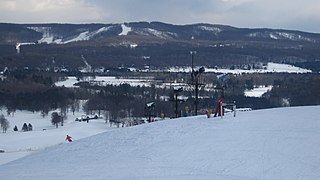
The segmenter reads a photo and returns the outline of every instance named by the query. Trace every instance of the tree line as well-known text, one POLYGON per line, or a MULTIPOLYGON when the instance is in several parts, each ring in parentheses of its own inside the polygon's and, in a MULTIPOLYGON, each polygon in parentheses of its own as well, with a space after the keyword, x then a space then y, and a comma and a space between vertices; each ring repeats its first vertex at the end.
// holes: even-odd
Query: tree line
MULTIPOLYGON (((107 116, 110 119, 118 119, 130 117, 142 117, 147 115, 146 104, 151 102, 155 102, 154 114, 159 117, 163 114, 167 117, 176 117, 175 100, 173 86, 165 87, 159 85, 164 82, 183 82, 187 84, 179 95, 187 98, 179 100, 178 105, 179 117, 194 112, 194 87, 188 83, 190 77, 190 73, 156 73, 144 74, 145 76, 152 75, 156 81, 152 82, 147 86, 131 86, 128 84, 99 86, 88 83, 80 83, 78 88, 74 88, 58 87, 54 86, 54 82, 65 77, 63 75, 46 73, 44 72, 11 72, 4 81, 0 81, 0 105, 4 106, 8 109, 8 113, 20 110, 40 111, 44 117, 48 115, 49 111, 59 109, 56 114, 51 114, 52 124, 57 125, 62 124, 67 110, 77 111, 81 108, 79 104, 80 100, 85 100, 84 110, 89 114, 96 113, 107 116)), ((200 79, 201 86, 199 93, 199 111, 209 108, 215 108, 218 100, 221 94, 221 88, 224 88, 225 100, 231 102, 236 101, 238 107, 249 107, 254 109, 258 109, 285 106, 316 105, 320 104, 320 97, 319 93, 320 78, 318 74, 293 74, 281 73, 230 75, 226 81, 222 82, 217 79, 216 74, 208 73, 204 73, 200 79), (244 90, 253 88, 256 86, 267 86, 272 85, 273 89, 260 98, 248 97, 244 97, 244 90)), ((141 76, 142 74, 133 73, 137 76, 141 76)))

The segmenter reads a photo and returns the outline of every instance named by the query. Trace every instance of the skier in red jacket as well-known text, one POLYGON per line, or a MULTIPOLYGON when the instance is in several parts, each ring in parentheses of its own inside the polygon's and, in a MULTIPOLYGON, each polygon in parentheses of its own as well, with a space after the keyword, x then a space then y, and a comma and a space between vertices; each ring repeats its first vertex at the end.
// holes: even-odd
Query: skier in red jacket
POLYGON ((224 99, 223 95, 222 95, 219 100, 218 105, 216 109, 214 117, 216 117, 218 113, 218 117, 219 116, 224 116, 224 106, 223 108, 224 99), (222 106, 222 111, 221 109, 222 106))
POLYGON ((68 135, 67 134, 66 139, 67 141, 72 142, 72 137, 68 135))

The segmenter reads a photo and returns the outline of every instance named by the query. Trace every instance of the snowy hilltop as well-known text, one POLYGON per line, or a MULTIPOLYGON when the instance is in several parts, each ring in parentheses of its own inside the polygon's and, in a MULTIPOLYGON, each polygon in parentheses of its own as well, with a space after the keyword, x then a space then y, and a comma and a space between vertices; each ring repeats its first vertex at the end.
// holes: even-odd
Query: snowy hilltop
POLYGON ((295 107, 260 110, 245 112, 238 112, 236 117, 229 113, 224 117, 208 118, 204 115, 200 116, 165 120, 147 124, 125 128, 115 129, 70 143, 66 143, 53 146, 25 157, 0 166, 1 179, 10 180, 22 179, 27 180, 65 180, 78 180, 84 179, 88 180, 143 179, 170 179, 174 180, 181 179, 209 179, 239 180, 258 179, 302 179, 309 180, 320 179, 320 160, 319 156, 320 142, 320 123, 319 118, 320 106, 311 106, 307 107, 295 107))

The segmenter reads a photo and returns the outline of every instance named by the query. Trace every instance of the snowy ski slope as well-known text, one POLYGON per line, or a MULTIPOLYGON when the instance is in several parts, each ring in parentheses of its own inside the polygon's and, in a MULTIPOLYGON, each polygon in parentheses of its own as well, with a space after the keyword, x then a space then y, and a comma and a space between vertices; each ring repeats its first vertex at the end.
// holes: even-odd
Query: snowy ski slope
MULTIPOLYGON (((83 180, 99 180, 164 179, 174 180, 181 179, 185 180, 192 179, 210 180, 215 179, 229 180, 274 179, 288 180, 297 179, 311 180, 320 179, 320 114, 320 106, 310 106, 306 107, 295 107, 260 110, 245 112, 239 112, 235 118, 230 114, 223 118, 207 118, 203 116, 182 118, 167 120, 126 128, 115 129, 70 143, 56 145, 9 163, 0 166, 1 179, 10 180, 83 180)), ((0 141, 4 142, 2 135, 0 141)))

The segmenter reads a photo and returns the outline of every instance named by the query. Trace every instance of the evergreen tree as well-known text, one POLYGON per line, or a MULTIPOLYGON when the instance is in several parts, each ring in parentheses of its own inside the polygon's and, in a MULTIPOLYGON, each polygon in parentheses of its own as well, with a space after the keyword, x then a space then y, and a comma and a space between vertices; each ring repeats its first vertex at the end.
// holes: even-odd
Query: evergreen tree
POLYGON ((23 132, 28 131, 28 125, 25 123, 24 122, 22 129, 22 131, 25 131, 23 132))
POLYGON ((15 131, 18 131, 18 129, 16 125, 15 126, 13 130, 15 131))
POLYGON ((33 129, 32 125, 29 123, 28 126, 28 131, 32 131, 33 129))

